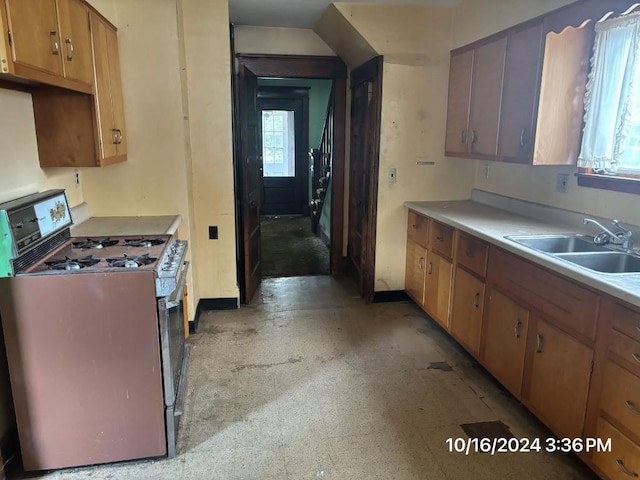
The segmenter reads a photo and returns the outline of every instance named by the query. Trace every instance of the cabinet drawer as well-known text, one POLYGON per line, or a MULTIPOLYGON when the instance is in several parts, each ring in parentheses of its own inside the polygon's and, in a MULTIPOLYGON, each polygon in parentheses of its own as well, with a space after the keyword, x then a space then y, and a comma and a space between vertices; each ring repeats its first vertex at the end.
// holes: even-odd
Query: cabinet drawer
POLYGON ((609 315, 612 320, 612 324, 613 328, 638 341, 640 341, 640 312, 635 311, 616 303, 612 303, 608 305, 609 315))
POLYGON ((611 451, 594 451, 593 458, 593 462, 606 476, 610 480, 627 480, 630 478, 637 478, 640 474, 640 448, 629 439, 603 419, 599 417, 596 429, 596 438, 602 439, 605 443, 610 438, 612 447, 611 451))
POLYGON ((429 243, 432 249, 449 258, 452 258, 453 248, 454 229, 453 228, 433 220, 431 223, 429 234, 429 243))
POLYGON ((600 403, 600 408, 619 423, 627 428, 636 435, 640 436, 640 378, 634 375, 613 362, 608 361, 605 370, 604 381, 600 403))
POLYGON ((500 286, 502 291, 543 313, 547 317, 553 319, 554 323, 560 324, 591 340, 595 339, 596 312, 598 311, 599 295, 572 282, 538 267, 498 248, 490 247, 490 253, 488 271, 489 281, 500 286))
POLYGON ((425 248, 427 247, 429 218, 412 211, 409 211, 408 216, 408 221, 407 234, 408 238, 414 241, 425 248))
POLYGON ((460 232, 456 252, 456 260, 458 264, 463 266, 482 277, 486 275, 488 252, 488 245, 482 241, 463 233, 460 232))
POLYGON ((609 347, 610 351, 618 356, 623 360, 629 363, 630 367, 636 370, 636 374, 640 375, 640 343, 625 335, 624 335, 616 330, 612 330, 610 340, 609 347))

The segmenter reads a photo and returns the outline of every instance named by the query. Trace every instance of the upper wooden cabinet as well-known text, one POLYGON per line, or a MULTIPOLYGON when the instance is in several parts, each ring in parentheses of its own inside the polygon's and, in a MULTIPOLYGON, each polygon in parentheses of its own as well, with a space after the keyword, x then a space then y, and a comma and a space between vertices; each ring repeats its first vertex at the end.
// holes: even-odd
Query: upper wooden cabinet
POLYGON ((0 5, 2 9, 3 45, 0 49, 0 60, 4 74, 88 93, 92 91, 93 77, 91 43, 88 19, 88 7, 81 0, 5 0, 0 5))
POLYGON ((95 97, 98 120, 100 159, 102 164, 110 164, 125 160, 127 152, 126 132, 124 122, 124 112, 117 35, 117 31, 98 16, 92 12, 90 16, 95 67, 95 97))
POLYGON ((506 44, 506 36, 500 36, 474 48, 453 52, 451 58, 451 69, 449 86, 446 149, 446 155, 493 158, 497 156, 497 138, 499 126, 499 110, 494 107, 500 103, 506 44))
POLYGON ((551 12, 455 50, 451 54, 445 155, 477 159, 495 160, 536 165, 575 165, 579 154, 589 62, 593 43, 595 22, 609 11, 620 12, 633 3, 628 0, 584 0, 551 12))
POLYGON ((515 28, 508 32, 501 112, 499 144, 499 155, 509 161, 527 163, 531 157, 535 132, 535 118, 537 98, 539 93, 539 80, 542 63, 542 50, 543 28, 542 22, 538 22, 521 28, 515 28))
POLYGON ((91 24, 92 64, 92 71, 95 75, 93 95, 55 87, 42 87, 34 89, 32 93, 40 166, 45 167, 86 167, 105 166, 127 160, 127 146, 124 122, 124 110, 119 62, 117 35, 115 28, 98 14, 91 10, 87 17, 91 24))

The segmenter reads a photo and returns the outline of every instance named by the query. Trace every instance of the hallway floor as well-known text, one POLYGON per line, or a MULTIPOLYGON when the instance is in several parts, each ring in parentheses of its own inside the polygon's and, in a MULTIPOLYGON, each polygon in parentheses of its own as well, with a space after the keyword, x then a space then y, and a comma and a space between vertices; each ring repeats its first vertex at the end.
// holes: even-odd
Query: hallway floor
POLYGON ((315 479, 368 480, 431 480, 484 479, 583 480, 596 478, 573 456, 543 453, 477 454, 448 453, 446 438, 468 438, 464 430, 492 430, 521 437, 546 439, 551 434, 412 303, 364 304, 347 280, 324 276, 264 279, 256 304, 237 311, 209 312, 201 318, 199 332, 193 336, 187 401, 179 439, 177 458, 53 472, 42 477, 49 479, 87 479, 292 480, 315 479))

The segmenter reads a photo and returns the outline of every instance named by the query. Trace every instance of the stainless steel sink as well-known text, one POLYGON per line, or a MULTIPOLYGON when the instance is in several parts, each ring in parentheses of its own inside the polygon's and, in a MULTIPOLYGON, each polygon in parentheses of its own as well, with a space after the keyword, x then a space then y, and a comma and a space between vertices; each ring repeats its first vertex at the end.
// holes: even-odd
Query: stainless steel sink
POLYGON ((598 245, 593 242, 593 237, 577 234, 566 234, 562 235, 537 235, 515 236, 507 236, 508 239, 525 246, 542 252, 551 254, 581 252, 608 252, 607 248, 601 245, 598 245))
POLYGON ((599 272, 612 274, 633 273, 640 273, 640 256, 619 252, 608 251, 606 252, 574 253, 556 254, 554 256, 583 267, 599 272))

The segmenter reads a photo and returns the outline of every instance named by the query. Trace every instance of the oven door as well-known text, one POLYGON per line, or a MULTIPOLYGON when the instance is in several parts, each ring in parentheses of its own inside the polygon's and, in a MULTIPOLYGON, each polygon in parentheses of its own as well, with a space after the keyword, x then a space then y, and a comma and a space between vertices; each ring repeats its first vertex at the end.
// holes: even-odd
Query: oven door
POLYGON ((167 431, 167 449, 169 458, 175 457, 175 445, 179 420, 182 412, 182 402, 186 388, 186 372, 189 356, 185 348, 183 290, 190 262, 183 262, 183 266, 179 276, 176 289, 169 296, 158 299, 158 313, 160 332, 161 356, 163 375, 166 427, 167 431))

